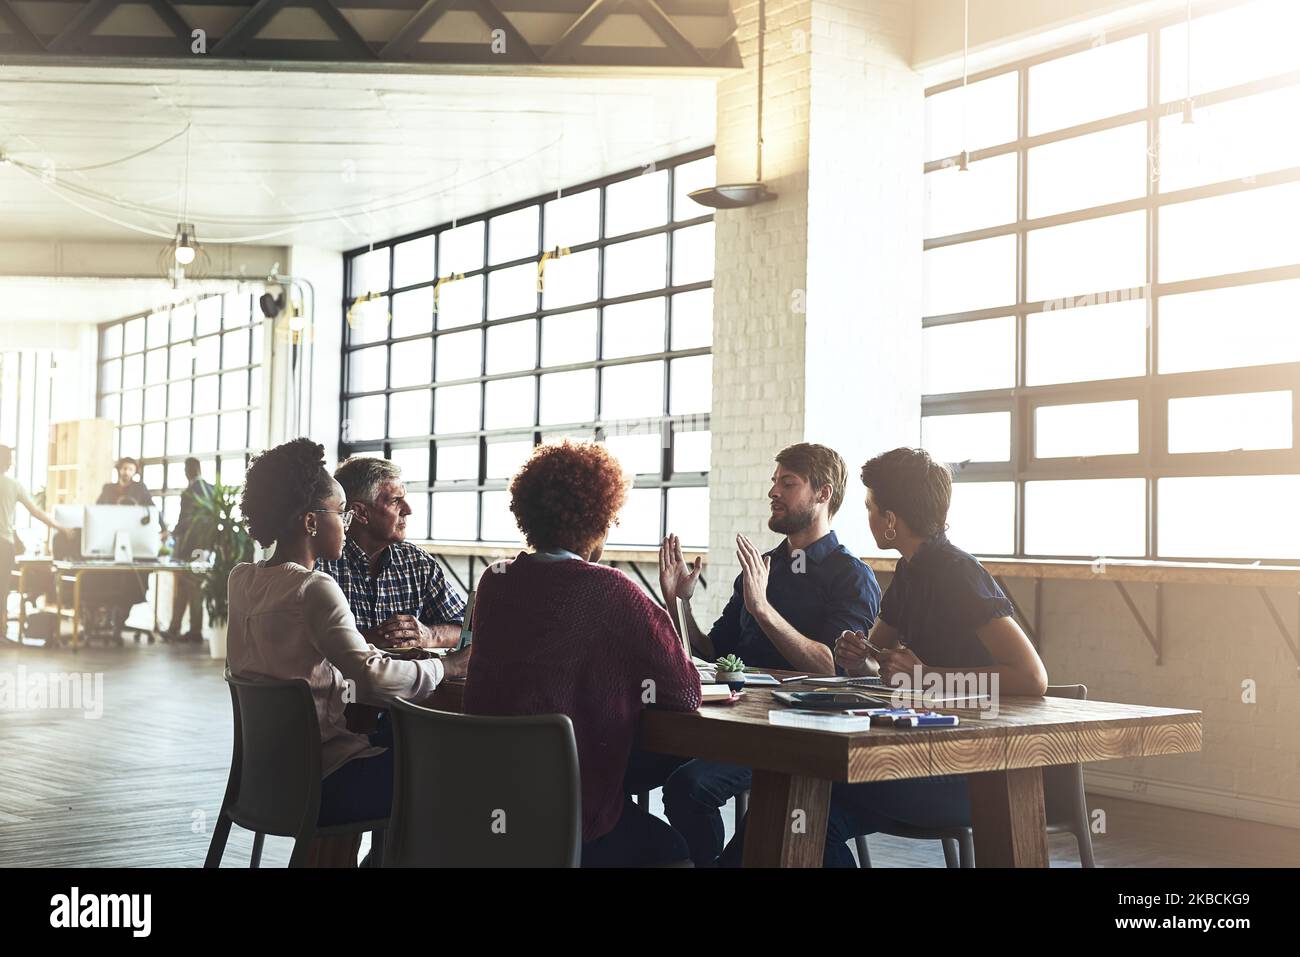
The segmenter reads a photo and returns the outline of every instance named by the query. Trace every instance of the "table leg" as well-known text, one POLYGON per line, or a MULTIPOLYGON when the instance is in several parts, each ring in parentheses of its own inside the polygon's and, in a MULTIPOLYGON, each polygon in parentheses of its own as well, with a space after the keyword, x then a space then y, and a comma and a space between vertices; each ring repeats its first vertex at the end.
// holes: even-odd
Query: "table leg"
POLYGON ((1049 858, 1041 767, 972 774, 968 776, 976 865, 982 867, 1048 867, 1049 858))
POLYGON ((79 616, 81 605, 81 588, 82 572, 76 571, 74 578, 74 596, 72 642, 72 648, 75 654, 79 647, 79 616))
POLYGON ((54 573, 55 603, 55 620, 52 641, 47 643, 46 647, 56 647, 61 644, 62 634, 62 573, 55 569, 54 573))
POLYGON ((20 599, 17 642, 20 648, 22 646, 26 625, 26 621, 27 617, 25 596, 26 592, 26 568, 19 570, 19 595, 20 599))
POLYGON ((829 780, 755 769, 753 775, 743 857, 744 867, 820 867, 823 857, 832 784, 829 780))

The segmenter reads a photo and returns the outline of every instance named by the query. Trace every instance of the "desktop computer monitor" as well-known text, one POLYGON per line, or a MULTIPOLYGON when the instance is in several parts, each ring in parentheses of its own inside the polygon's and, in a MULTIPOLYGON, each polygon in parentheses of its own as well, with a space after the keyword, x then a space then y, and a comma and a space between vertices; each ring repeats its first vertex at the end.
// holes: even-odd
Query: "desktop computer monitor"
POLYGON ((54 505, 52 516, 58 524, 68 528, 79 529, 83 528, 85 507, 78 505, 54 505))
POLYGON ((160 545, 157 508, 127 505, 96 505, 85 507, 81 549, 85 558, 114 558, 118 532, 123 533, 129 542, 132 559, 156 558, 160 545))

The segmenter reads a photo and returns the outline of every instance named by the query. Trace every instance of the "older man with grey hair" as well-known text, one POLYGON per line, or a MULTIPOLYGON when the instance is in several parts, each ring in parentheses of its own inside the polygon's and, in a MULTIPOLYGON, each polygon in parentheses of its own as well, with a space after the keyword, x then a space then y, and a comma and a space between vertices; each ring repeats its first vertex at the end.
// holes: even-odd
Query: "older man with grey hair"
POLYGON ((435 557, 405 540, 405 520, 411 513, 399 467, 386 459, 353 456, 341 464, 334 474, 343 489, 352 518, 340 559, 318 562, 317 568, 337 580, 356 619, 357 627, 370 642, 380 647, 451 647, 459 642, 465 604, 452 587, 435 557))

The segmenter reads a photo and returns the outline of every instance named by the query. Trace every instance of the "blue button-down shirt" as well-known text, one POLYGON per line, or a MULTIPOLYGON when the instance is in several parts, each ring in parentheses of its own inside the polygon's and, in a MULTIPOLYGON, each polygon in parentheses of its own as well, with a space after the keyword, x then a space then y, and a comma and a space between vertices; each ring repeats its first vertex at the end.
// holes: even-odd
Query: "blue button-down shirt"
POLYGON ((899 632, 903 641, 924 664, 942 667, 973 667, 990 665, 994 660, 977 635, 977 630, 996 617, 1010 617, 1014 613, 1011 603, 993 578, 974 557, 953 545, 942 532, 921 545, 910 560, 900 559, 880 609, 880 618, 899 632))
POLYGON ((465 602, 449 584, 437 560, 418 546, 405 542, 390 544, 382 555, 376 574, 372 578, 366 553, 349 538, 338 561, 317 561, 317 569, 331 575, 339 584, 356 619, 358 629, 363 632, 398 614, 411 615, 427 626, 462 622, 465 602))
MULTIPOLYGON (((833 531, 804 549, 791 551, 787 539, 766 554, 772 557, 766 595, 773 608, 804 637, 832 648, 843 630, 869 630, 875 621, 881 598, 880 588, 870 568, 841 545, 833 531)), ((737 576, 731 599, 709 633, 716 655, 736 654, 748 665, 763 668, 790 669, 794 667, 774 646, 744 605, 742 576, 737 576)))

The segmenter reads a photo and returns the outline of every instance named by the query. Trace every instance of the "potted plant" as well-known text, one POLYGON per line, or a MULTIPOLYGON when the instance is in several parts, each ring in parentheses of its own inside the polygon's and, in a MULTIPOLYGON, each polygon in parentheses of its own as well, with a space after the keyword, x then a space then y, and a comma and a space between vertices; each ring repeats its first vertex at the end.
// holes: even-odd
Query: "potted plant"
POLYGON ((228 577, 235 565, 253 558, 252 540, 238 514, 238 502, 241 486, 213 484, 210 493, 193 495, 195 508, 191 528, 191 540, 207 547, 211 555, 211 562, 200 574, 205 608, 213 631, 209 647, 211 657, 218 659, 225 658, 225 640, 228 621, 228 577))
POLYGON ((717 660, 715 679, 716 683, 725 683, 734 691, 740 690, 745 684, 744 672, 744 662, 736 656, 729 654, 717 660))

